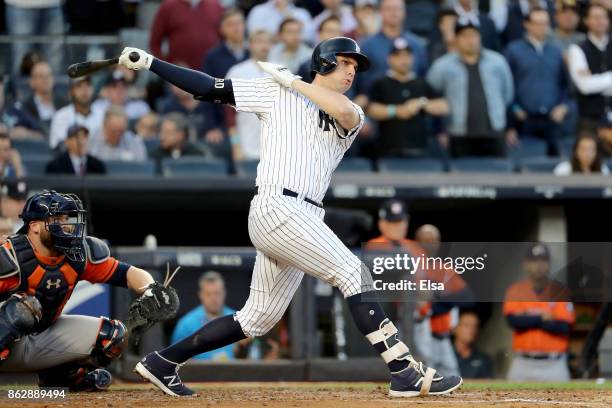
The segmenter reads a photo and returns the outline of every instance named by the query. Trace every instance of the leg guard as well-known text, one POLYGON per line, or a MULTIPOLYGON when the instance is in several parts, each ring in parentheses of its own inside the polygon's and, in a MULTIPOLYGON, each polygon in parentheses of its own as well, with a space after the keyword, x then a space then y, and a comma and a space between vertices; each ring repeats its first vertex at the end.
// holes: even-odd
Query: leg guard
POLYGON ((127 329, 121 321, 115 319, 111 320, 105 317, 101 317, 101 322, 99 331, 96 342, 91 354, 95 365, 98 367, 103 367, 107 365, 113 360, 120 357, 127 344, 127 329))

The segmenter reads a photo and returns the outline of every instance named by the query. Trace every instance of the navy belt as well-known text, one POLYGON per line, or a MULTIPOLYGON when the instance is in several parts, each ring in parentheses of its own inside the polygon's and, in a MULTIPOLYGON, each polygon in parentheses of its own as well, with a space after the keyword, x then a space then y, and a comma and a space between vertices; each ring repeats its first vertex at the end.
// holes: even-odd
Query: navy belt
MULTIPOLYGON (((284 188, 283 187, 282 194, 282 195, 296 198, 300 196, 298 193, 288 189, 284 188)), ((322 204, 315 201, 306 197, 302 200, 317 207, 322 208, 324 208, 322 204)), ((259 194, 258 193, 258 186, 256 186, 255 189, 255 195, 259 194)))

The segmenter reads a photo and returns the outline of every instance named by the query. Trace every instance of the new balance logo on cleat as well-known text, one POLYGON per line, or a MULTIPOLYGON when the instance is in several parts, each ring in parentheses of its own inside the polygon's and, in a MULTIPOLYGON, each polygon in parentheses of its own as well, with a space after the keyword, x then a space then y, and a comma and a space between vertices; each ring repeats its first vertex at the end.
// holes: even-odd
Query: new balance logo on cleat
POLYGON ((181 380, 178 371, 182 364, 175 363, 167 360, 156 352, 152 352, 145 356, 136 366, 134 371, 142 377, 146 381, 150 382, 165 393, 172 396, 196 396, 195 392, 184 385, 181 380))

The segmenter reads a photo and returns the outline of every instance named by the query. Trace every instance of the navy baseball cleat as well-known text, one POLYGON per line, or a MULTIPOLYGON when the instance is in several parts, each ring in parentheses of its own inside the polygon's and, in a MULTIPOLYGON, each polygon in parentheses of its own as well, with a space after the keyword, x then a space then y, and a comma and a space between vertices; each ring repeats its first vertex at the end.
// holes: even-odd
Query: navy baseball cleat
POLYGON ((463 382, 462 378, 458 376, 449 376, 445 377, 438 374, 435 369, 428 367, 412 358, 410 364, 406 369, 396 373, 392 373, 389 395, 393 397, 413 397, 431 395, 439 395, 448 394, 460 387, 463 382))
POLYGON ((145 381, 149 381, 165 393, 172 396, 196 396, 195 392, 183 384, 179 376, 178 371, 182 364, 172 362, 164 358, 155 351, 146 355, 135 367, 134 371, 142 377, 145 381))

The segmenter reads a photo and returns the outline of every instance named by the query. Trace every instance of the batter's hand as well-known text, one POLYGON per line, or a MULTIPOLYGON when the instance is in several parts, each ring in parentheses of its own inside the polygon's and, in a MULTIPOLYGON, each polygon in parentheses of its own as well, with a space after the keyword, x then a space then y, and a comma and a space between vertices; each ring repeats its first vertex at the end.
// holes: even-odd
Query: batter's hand
POLYGON ((131 47, 125 47, 122 52, 119 58, 119 64, 133 70, 138 70, 149 69, 153 60, 153 56, 140 49, 131 47), (133 52, 138 53, 139 58, 136 62, 130 61, 129 55, 133 52))
POLYGON ((265 62, 257 61, 258 66, 265 72, 270 74, 278 83, 287 88, 291 88, 293 81, 297 79, 301 79, 301 77, 291 73, 287 67, 281 65, 265 62))

